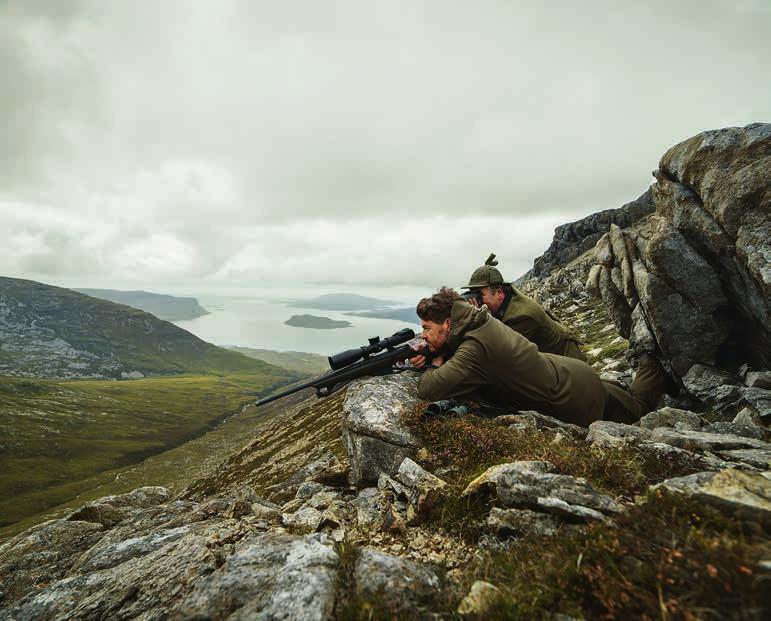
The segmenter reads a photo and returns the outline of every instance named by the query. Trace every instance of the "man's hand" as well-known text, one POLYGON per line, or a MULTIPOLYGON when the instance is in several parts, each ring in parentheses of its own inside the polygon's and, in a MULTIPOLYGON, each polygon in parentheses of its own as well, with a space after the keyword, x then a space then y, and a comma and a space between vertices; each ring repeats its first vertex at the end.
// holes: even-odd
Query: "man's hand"
POLYGON ((425 365, 426 361, 426 357, 422 355, 418 355, 408 360, 414 367, 418 369, 422 369, 425 365))
POLYGON ((437 367, 441 366, 444 362, 444 357, 441 355, 437 355, 433 357, 432 361, 432 365, 436 367, 437 367))

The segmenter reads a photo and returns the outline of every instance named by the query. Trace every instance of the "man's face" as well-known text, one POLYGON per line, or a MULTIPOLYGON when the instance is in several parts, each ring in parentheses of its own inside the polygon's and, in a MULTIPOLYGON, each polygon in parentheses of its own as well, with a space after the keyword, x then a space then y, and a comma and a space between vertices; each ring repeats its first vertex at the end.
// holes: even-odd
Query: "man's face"
POLYGON ((482 287, 484 288, 473 289, 480 294, 482 303, 486 305, 493 314, 497 313, 501 306, 505 297, 504 292, 499 288, 494 291, 489 287, 482 287))
POLYGON ((450 327, 450 320, 447 319, 441 323, 439 323, 429 320, 421 320, 421 326, 423 330, 421 337, 426 341, 431 352, 437 352, 442 350, 445 346, 449 337, 450 327))

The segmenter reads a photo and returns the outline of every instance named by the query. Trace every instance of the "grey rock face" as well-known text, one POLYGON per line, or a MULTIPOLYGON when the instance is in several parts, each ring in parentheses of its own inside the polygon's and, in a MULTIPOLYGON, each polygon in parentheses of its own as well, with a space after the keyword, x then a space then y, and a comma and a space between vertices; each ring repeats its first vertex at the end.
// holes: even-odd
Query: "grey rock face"
POLYGON ((97 523, 59 519, 45 522, 19 534, 0 545, 0 571, 1 583, 0 606, 31 590, 45 585, 64 576, 78 555, 96 543, 104 534, 103 526, 97 523))
POLYGON ((729 469, 718 472, 703 472, 667 480, 651 488, 655 490, 661 489, 695 498, 724 510, 752 519, 757 520, 766 525, 771 524, 771 482, 766 473, 761 474, 729 469))
POLYGON ((322 518, 322 513, 317 509, 310 507, 303 507, 293 513, 284 513, 282 516, 282 523, 290 529, 303 530, 315 532, 321 524, 322 518))
POLYGON ((496 417, 494 420, 497 424, 504 425, 519 430, 549 429, 560 430, 572 436, 580 439, 584 439, 587 433, 585 428, 565 422, 550 416, 534 411, 527 411, 516 414, 508 414, 496 417))
POLYGON ((771 163, 771 124, 755 124, 744 127, 704 132, 669 149, 661 159, 651 191, 656 213, 626 232, 612 224, 607 237, 598 241, 594 252, 601 269, 592 271, 588 289, 600 294, 620 333, 630 338, 629 357, 634 362, 644 354, 656 356, 675 379, 682 379, 688 390, 706 405, 730 414, 750 403, 756 410, 771 409, 771 397, 746 391, 750 389, 766 390, 762 377, 771 364, 771 213, 768 170, 771 163), (744 361, 761 372, 742 387, 733 377, 717 377, 736 368, 744 361))
POLYGON ((711 433, 726 434, 731 434, 766 441, 768 440, 768 432, 765 428, 757 426, 753 424, 749 425, 731 422, 715 422, 704 427, 703 431, 711 433))
POLYGON ((348 390, 344 404, 342 420, 343 436, 351 464, 351 482, 357 486, 376 482, 382 472, 393 476, 405 457, 412 457, 420 444, 417 438, 402 422, 402 415, 418 405, 417 388, 418 377, 416 373, 405 372, 395 375, 363 379, 352 383, 348 390))
POLYGON ((542 256, 535 259, 532 271, 529 275, 540 278, 547 275, 554 269, 569 262, 594 246, 599 238, 608 231, 611 224, 615 224, 623 228, 629 226, 654 211, 655 207, 653 203, 651 192, 648 190, 637 199, 628 203, 617 209, 611 209, 599 212, 577 221, 559 226, 555 230, 553 241, 548 249, 542 256))
POLYGON ((763 449, 736 449, 720 451, 719 454, 727 460, 733 462, 737 462, 751 466, 762 471, 771 470, 771 450, 763 449))
POLYGON ((62 620, 76 618, 92 619, 97 618, 128 619, 142 615, 148 618, 163 618, 177 607, 180 593, 185 592, 189 585, 215 570, 218 565, 216 555, 206 546, 207 538, 206 532, 186 536, 169 543, 144 556, 133 558, 111 569, 70 576, 51 583, 40 591, 34 591, 0 613, 0 618, 17 620, 28 619, 44 619, 62 620))
POLYGON ((238 550, 223 565, 200 581, 180 605, 176 618, 287 620, 304 619, 321 621, 330 618, 334 605, 337 570, 339 559, 330 540, 322 535, 313 535, 302 537, 283 534, 264 534, 242 542, 238 550))
POLYGON ((401 612, 412 611, 430 605, 438 592, 439 580, 435 573, 424 565, 369 548, 363 548, 356 564, 354 574, 357 594, 376 599, 379 605, 387 610, 401 612))
POLYGON ((645 428, 608 421, 600 420, 590 424, 586 440, 595 446, 609 448, 622 446, 626 444, 635 443, 648 439, 651 434, 650 430, 645 428))
POLYGON ((701 415, 690 411, 669 407, 664 407, 643 416, 639 421, 640 427, 652 430, 659 427, 676 427, 682 430, 692 430, 697 431, 701 429, 702 423, 701 415))
POLYGON ((522 461, 493 466, 467 486, 463 493, 464 496, 481 492, 486 489, 493 489, 497 498, 505 507, 523 508, 562 516, 569 519, 580 520, 604 519, 604 515, 610 515, 621 510, 620 505, 609 497, 599 493, 590 486, 584 479, 556 473, 556 468, 548 462, 534 461, 522 461))
POLYGON ((746 385, 749 387, 767 389, 771 389, 771 371, 765 371, 753 372, 755 371, 747 373, 745 380, 746 385))
POLYGON ((696 431, 681 431, 665 428, 658 428, 651 433, 651 441, 660 442, 683 448, 693 447, 702 450, 708 450, 713 451, 749 448, 764 449, 770 449, 771 445, 763 441, 731 434, 719 434, 696 431))
POLYGON ((490 511, 486 523, 488 528, 501 535, 515 535, 519 536, 531 534, 540 535, 552 535, 556 532, 561 522, 558 518, 552 515, 524 509, 505 509, 498 507, 493 507, 490 511))

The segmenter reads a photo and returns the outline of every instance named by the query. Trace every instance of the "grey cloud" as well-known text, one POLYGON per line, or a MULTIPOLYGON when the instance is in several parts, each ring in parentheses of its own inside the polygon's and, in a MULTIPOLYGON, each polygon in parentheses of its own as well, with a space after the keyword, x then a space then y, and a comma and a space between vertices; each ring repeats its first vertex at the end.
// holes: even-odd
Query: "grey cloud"
MULTIPOLYGON (((381 221, 403 232, 413 220, 444 215, 441 234, 457 237, 451 219, 463 217, 507 229, 512 247, 523 248, 522 216, 537 214, 561 223, 638 197, 663 151, 676 142, 705 129, 767 119, 771 110, 771 14, 765 2, 653 2, 622 7, 618 3, 458 2, 249 2, 245 0, 140 2, 87 0, 79 2, 0 2, 0 124, 0 199, 78 221, 71 270, 85 269, 78 256, 92 257, 91 264, 109 264, 112 248, 135 260, 151 238, 169 247, 143 268, 178 259, 190 278, 223 276, 245 244, 272 245, 258 236, 262 226, 302 245, 292 226, 322 219, 338 224, 333 243, 344 244, 361 222, 381 221)), ((31 249, 29 258, 2 258, 0 270, 67 271, 31 249)), ((381 257, 360 269, 355 278, 383 277, 394 255, 378 247, 381 257)), ((315 246, 303 249, 314 263, 339 272, 341 256, 315 246)), ((548 232, 528 233, 530 259, 548 244, 548 232)), ((26 213, 7 224, 12 232, 30 226, 26 213)), ((487 253, 487 241, 470 239, 474 256, 487 253)), ((439 243, 428 229, 426 245, 439 243)), ((50 242, 65 256, 68 246, 50 242)), ((56 220, 41 230, 65 226, 56 220)))

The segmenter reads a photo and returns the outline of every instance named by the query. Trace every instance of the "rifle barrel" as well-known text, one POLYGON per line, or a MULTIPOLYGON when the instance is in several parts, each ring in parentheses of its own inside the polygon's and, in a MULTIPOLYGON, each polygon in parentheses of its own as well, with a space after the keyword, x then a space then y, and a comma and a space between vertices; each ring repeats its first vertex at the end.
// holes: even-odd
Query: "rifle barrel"
POLYGON ((266 397, 255 402, 255 406, 263 405, 311 387, 316 388, 318 396, 325 396, 334 390, 335 386, 349 382, 357 378, 375 374, 379 370, 389 368, 396 362, 405 360, 414 356, 423 355, 430 359, 430 353, 426 347, 420 351, 414 350, 407 344, 401 346, 367 358, 337 370, 331 371, 282 392, 266 397), (321 393, 324 388, 327 392, 321 393))

